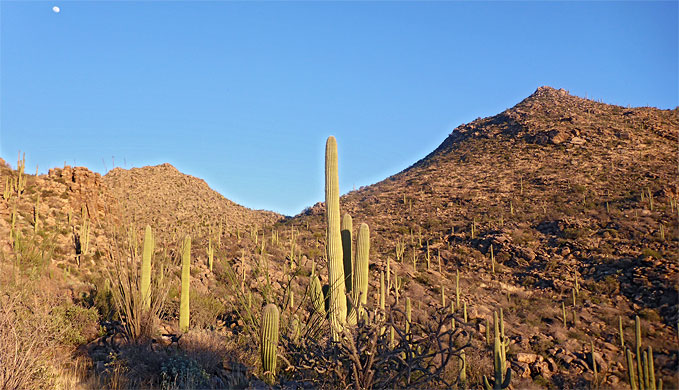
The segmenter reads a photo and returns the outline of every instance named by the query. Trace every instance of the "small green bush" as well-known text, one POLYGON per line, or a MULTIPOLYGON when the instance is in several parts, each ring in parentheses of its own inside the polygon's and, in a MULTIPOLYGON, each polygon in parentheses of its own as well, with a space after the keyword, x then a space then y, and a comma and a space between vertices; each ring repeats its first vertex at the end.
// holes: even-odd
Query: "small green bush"
POLYGON ((61 343, 72 345, 80 345, 85 343, 98 332, 98 314, 96 308, 86 308, 74 304, 64 303, 52 309, 51 315, 52 325, 57 329, 61 329, 60 338, 61 343))

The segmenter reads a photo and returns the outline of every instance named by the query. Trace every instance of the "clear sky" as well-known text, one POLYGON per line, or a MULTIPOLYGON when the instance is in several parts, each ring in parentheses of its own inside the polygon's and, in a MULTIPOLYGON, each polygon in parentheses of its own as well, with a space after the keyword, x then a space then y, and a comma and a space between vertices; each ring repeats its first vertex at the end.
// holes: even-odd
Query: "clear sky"
POLYGON ((292 216, 323 198, 323 158, 325 139, 332 134, 338 139, 341 192, 379 181, 411 165, 437 147, 457 125, 497 113, 519 102, 543 84, 614 104, 671 108, 678 106, 678 2, 316 2, 12 1, 0 0, 0 156, 15 166, 18 150, 25 151, 29 173, 38 165, 43 174, 51 167, 76 164, 103 173, 114 165, 128 168, 169 162, 181 171, 205 179, 210 186, 232 200, 252 208, 265 208, 292 216))

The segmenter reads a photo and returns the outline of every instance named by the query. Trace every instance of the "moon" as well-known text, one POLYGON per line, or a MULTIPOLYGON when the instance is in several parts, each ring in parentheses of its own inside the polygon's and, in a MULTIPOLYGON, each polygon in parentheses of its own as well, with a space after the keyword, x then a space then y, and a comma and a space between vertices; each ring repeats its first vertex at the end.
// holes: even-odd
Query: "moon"
POLYGON ((60 12, 60 8, 57 6, 53 6, 52 9, 54 13, 58 13, 60 12))

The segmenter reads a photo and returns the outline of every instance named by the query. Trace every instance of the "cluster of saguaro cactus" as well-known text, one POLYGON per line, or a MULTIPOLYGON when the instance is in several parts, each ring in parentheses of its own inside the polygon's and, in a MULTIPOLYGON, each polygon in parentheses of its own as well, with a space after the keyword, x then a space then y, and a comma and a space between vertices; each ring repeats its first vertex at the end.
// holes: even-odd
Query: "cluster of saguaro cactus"
POLYGON ((277 349, 279 334, 279 310, 275 304, 269 303, 263 308, 261 326, 261 362, 265 381, 270 384, 274 383, 276 372, 277 349))
POLYGON ((507 368, 506 367, 506 343, 501 339, 504 339, 504 327, 501 320, 499 322, 497 312, 494 312, 494 346, 493 350, 494 356, 494 378, 491 382, 484 374, 483 378, 483 382, 485 390, 499 390, 508 388, 511 380, 511 368, 507 368))
POLYGON ((179 327, 182 332, 188 331, 189 327, 189 299, 190 277, 190 262, 191 242, 191 238, 187 235, 184 240, 182 251, 182 261, 181 284, 180 311, 179 327))
MULTIPOLYGON (((656 383, 654 364, 653 351, 650 345, 645 352, 641 345, 641 325, 639 317, 635 315, 635 355, 633 356, 629 348, 625 348, 625 353, 627 362, 629 383, 632 390, 662 390, 663 384, 661 377, 656 383), (635 357, 636 359, 636 368, 635 365, 635 357)), ((621 339, 624 341, 621 335, 621 339)), ((622 336, 622 327, 621 334, 622 336)))

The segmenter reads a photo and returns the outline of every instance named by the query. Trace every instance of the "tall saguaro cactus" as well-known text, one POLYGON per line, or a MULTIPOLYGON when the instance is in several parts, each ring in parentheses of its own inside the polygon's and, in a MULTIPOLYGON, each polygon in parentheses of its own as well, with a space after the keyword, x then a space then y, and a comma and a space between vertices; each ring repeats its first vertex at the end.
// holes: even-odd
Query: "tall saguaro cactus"
POLYGON ((325 187, 327 234, 327 253, 330 294, 329 311, 329 318, 331 325, 331 330, 334 341, 339 341, 341 332, 346 323, 347 311, 347 306, 345 290, 345 283, 342 246, 340 230, 339 191, 337 147, 335 137, 331 136, 326 141, 325 166, 325 187))
POLYGON ((140 289, 142 304, 145 310, 150 309, 151 299, 150 289, 151 273, 151 259, 154 248, 154 245, 151 227, 148 224, 145 229, 145 234, 144 238, 142 259, 141 276, 140 289))
MULTIPOLYGON (((369 247, 370 243, 369 228, 366 223, 362 223, 359 229, 359 233, 357 241, 357 249, 354 273, 354 297, 353 299, 356 305, 365 307, 367 305, 368 281, 369 255, 369 247)), ((358 310, 359 318, 363 311, 364 310, 358 310)))
POLYGON ((182 263, 181 286, 180 311, 179 327, 181 332, 186 332, 189 328, 189 295, 190 273, 190 262, 191 242, 191 238, 187 235, 184 240, 182 251, 182 263))
POLYGON ((275 304, 269 302, 263 309, 261 327, 261 359, 264 376, 265 381, 270 384, 274 383, 276 372, 277 349, 279 334, 279 310, 275 304))

